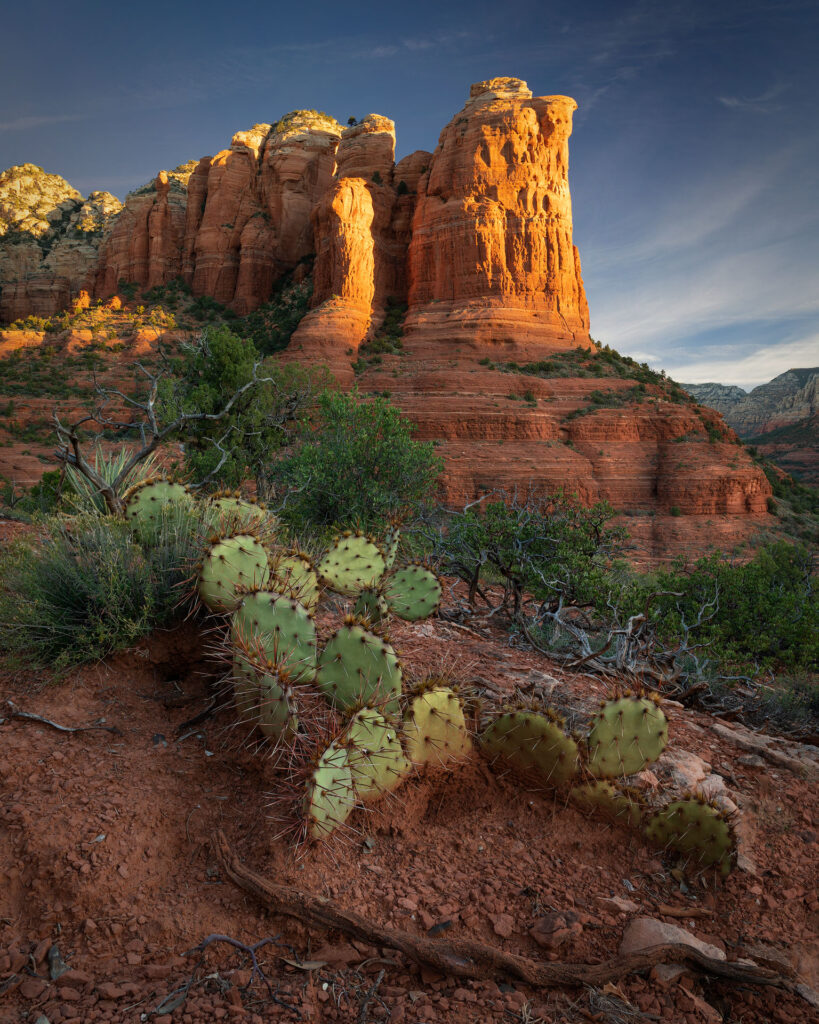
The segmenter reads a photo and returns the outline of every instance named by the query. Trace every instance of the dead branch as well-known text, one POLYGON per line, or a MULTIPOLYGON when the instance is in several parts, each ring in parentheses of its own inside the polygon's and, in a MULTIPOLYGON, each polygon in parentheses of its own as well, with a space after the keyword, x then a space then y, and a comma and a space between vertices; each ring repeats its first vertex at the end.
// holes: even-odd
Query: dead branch
POLYGON ((119 727, 102 724, 102 720, 91 724, 73 727, 65 726, 36 714, 23 711, 17 707, 11 700, 6 700, 5 704, 9 711, 10 718, 34 721, 51 727, 61 732, 72 733, 97 730, 107 731, 117 735, 123 735, 119 727))
POLYGON ((254 896, 271 911, 293 918, 310 927, 325 930, 336 929, 349 936, 375 946, 395 949, 417 963, 454 977, 483 980, 497 972, 515 977, 533 986, 547 988, 574 985, 599 986, 634 972, 646 970, 661 963, 683 963, 706 974, 738 983, 781 987, 808 999, 802 988, 775 971, 750 964, 713 959, 684 944, 662 944, 638 953, 619 957, 598 964, 540 962, 471 940, 454 938, 447 941, 412 934, 404 930, 382 927, 353 911, 343 909, 329 899, 271 882, 244 865, 220 830, 212 836, 212 844, 222 872, 240 888, 254 896))

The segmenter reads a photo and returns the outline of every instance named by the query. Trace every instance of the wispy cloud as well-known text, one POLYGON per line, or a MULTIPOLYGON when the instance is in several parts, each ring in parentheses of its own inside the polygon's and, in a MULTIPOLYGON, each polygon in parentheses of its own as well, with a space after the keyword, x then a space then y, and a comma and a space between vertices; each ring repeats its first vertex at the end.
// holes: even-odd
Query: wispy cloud
POLYGON ((807 336, 781 344, 761 346, 746 354, 737 351, 728 356, 721 356, 667 364, 666 368, 672 377, 686 383, 699 383, 714 382, 735 384, 749 390, 792 368, 816 366, 819 362, 819 332, 813 332, 807 336))
POLYGON ((790 89, 790 82, 779 82, 758 96, 754 97, 725 96, 721 95, 717 97, 718 101, 727 108, 758 113, 771 113, 782 109, 783 104, 774 102, 790 89))
POLYGON ((89 118, 90 114, 84 113, 82 114, 42 115, 26 116, 7 121, 0 121, 0 132, 21 131, 63 123, 81 121, 89 118))

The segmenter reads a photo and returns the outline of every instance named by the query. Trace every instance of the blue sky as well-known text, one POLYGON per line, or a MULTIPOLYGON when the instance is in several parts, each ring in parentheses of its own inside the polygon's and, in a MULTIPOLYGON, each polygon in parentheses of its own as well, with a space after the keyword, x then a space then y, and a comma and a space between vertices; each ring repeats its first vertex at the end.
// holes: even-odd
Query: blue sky
POLYGON ((499 2, 385 4, 198 2, 121 4, 32 0, 4 12, 0 89, 0 168, 31 161, 65 177, 82 192, 104 188, 121 197, 162 169, 225 148, 233 132, 300 107, 322 109, 342 120, 376 111, 396 120, 399 157, 418 148, 434 149, 440 129, 464 103, 471 82, 496 75, 520 76, 539 95, 565 93, 577 99, 570 174, 576 231, 590 303, 592 335, 687 382, 714 380, 751 387, 793 366, 819 365, 819 2, 815 0, 678 0, 625 2, 521 0, 510 7, 499 2))

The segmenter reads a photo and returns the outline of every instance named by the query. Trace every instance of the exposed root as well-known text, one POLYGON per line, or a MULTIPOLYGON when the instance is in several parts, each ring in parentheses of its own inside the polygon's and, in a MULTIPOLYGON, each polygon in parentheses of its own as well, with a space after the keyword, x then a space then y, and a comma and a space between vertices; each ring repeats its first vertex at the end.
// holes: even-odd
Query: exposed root
POLYGON ((442 973, 455 977, 484 980, 496 973, 513 976, 533 986, 547 988, 571 985, 601 986, 631 973, 645 970, 662 963, 681 963, 710 976, 744 984, 776 986, 795 993, 810 1002, 816 995, 772 970, 754 965, 711 958, 684 944, 662 944, 638 953, 614 958, 599 964, 540 962, 468 939, 441 940, 413 934, 403 930, 382 927, 355 912, 341 908, 327 898, 310 894, 291 887, 272 883, 242 863, 220 830, 212 838, 214 851, 224 874, 239 887, 254 896, 271 911, 291 917, 308 926, 324 930, 337 929, 349 936, 379 947, 388 947, 401 952, 417 963, 430 966, 442 973))

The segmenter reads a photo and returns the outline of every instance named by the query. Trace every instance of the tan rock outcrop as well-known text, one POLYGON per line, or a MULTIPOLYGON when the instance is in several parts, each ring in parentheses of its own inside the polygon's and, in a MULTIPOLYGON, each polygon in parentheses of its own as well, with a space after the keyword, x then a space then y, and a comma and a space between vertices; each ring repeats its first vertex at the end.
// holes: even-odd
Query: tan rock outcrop
POLYGON ((27 164, 10 168, 0 175, 0 322, 12 321, 30 314, 46 317, 66 308, 94 270, 100 246, 104 243, 113 220, 121 208, 119 201, 107 192, 92 192, 86 200, 60 176, 48 174, 38 167, 27 164))

